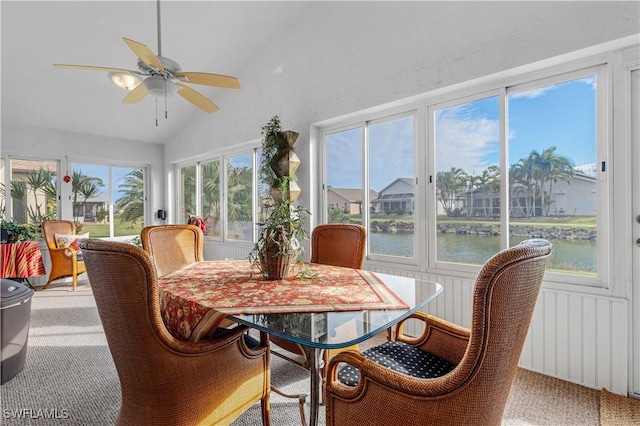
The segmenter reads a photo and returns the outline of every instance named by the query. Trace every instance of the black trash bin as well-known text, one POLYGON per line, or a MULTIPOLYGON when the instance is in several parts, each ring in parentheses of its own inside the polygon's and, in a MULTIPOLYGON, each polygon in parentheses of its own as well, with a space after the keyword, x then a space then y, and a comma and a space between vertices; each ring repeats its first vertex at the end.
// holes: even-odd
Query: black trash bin
POLYGON ((1 300, 0 309, 1 339, 1 384, 7 382, 19 373, 24 368, 26 356, 31 306, 31 300, 34 290, 25 285, 13 280, 1 279, 1 300))

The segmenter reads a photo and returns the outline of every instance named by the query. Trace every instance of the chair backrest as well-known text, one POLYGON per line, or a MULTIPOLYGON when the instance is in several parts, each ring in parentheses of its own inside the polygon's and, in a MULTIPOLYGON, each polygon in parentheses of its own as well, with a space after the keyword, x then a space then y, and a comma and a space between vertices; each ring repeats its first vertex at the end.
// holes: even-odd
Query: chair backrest
POLYGON ((191 263, 198 262, 203 260, 203 234, 200 228, 193 225, 173 224, 175 225, 165 225, 149 226, 142 229, 141 234, 141 240, 143 248, 152 256, 159 276, 165 275, 191 263))
POLYGON ((361 269, 363 265, 364 260, 366 237, 366 232, 364 227, 360 225, 348 224, 325 224, 316 226, 313 230, 311 240, 311 263, 317 263, 361 269))
POLYGON ((487 261, 477 277, 473 293, 471 335, 465 353, 461 361, 451 374, 441 378, 453 388, 457 388, 456 397, 466 413, 482 413, 481 424, 499 424, 504 410, 539 293, 547 261, 552 251, 552 245, 548 241, 540 239, 531 239, 497 253, 487 261))
POLYGON ((85 239, 79 243, 84 254, 91 289, 119 378, 122 392, 122 405, 116 425, 173 424, 228 424, 254 402, 268 394, 269 372, 265 366, 268 362, 268 347, 264 346, 254 352, 247 348, 242 337, 247 328, 241 327, 234 333, 228 333, 224 336, 199 342, 187 342, 176 339, 167 330, 162 320, 156 270, 150 255, 142 249, 131 244, 95 239, 85 239))
POLYGON ((49 249, 53 249, 57 248, 57 243, 55 238, 55 234, 74 235, 76 234, 75 227, 73 222, 65 220, 49 220, 42 222, 43 236, 44 234, 45 241, 49 249))

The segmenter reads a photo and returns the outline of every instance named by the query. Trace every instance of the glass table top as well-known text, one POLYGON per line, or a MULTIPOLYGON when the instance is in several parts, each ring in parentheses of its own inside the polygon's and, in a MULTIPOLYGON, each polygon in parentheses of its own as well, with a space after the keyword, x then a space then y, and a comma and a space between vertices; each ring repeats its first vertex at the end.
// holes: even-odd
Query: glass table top
POLYGON ((382 281, 399 297, 408 305, 409 309, 376 309, 334 312, 250 314, 229 315, 234 321, 305 346, 322 349, 334 349, 347 347, 364 341, 395 325, 432 301, 442 292, 442 286, 434 282, 380 273, 374 273, 382 281))

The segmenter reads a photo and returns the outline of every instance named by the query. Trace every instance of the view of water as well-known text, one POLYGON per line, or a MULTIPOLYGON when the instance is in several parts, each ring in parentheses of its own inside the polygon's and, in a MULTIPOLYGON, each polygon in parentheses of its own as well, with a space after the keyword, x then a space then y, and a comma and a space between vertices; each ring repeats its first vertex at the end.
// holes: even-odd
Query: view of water
MULTIPOLYGON (((438 259, 442 261, 476 264, 481 265, 500 249, 499 236, 488 236, 456 234, 437 234, 438 245, 438 259)), ((548 269, 596 273, 596 241, 582 240, 550 239, 554 249, 548 265, 548 269)), ((369 236, 371 252, 399 256, 412 257, 414 250, 414 234, 372 233, 369 236)), ((511 245, 517 244, 527 238, 523 237, 512 237, 511 245)))

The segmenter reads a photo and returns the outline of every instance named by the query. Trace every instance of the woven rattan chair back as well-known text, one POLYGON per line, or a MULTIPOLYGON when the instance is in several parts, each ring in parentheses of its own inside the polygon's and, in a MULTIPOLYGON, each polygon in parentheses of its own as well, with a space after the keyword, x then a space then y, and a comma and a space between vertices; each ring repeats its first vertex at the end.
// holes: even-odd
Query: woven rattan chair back
POLYGON ((315 227, 312 233, 311 242, 311 262, 316 263, 360 269, 363 267, 366 238, 366 232, 364 227, 360 225, 346 224, 323 224, 315 227))
POLYGON ((78 253, 72 248, 59 248, 56 241, 55 234, 72 235, 76 234, 74 223, 66 220, 51 220, 42 222, 42 227, 43 233, 49 252, 51 263, 51 269, 46 283, 42 289, 47 289, 53 281, 63 278, 71 277, 73 291, 77 288, 78 275, 87 272, 83 260, 78 260, 78 253))
POLYGON ((377 424, 402 425, 500 425, 503 413, 538 296, 547 260, 552 252, 552 245, 546 240, 532 239, 500 252, 487 261, 477 277, 474 289, 470 330, 423 313, 416 313, 413 317, 425 321, 425 331, 421 336, 413 337, 403 334, 403 323, 396 328, 397 340, 412 345, 454 364, 453 370, 439 377, 426 379, 408 376, 384 367, 354 352, 342 353, 335 356, 328 367, 327 398, 327 425, 377 424), (347 362, 360 369, 360 380, 356 387, 349 387, 335 380, 340 362, 347 362))
POLYGON ((81 242, 92 290, 107 340, 120 381, 122 396, 122 403, 117 419, 116 425, 198 425, 229 424, 256 402, 261 401, 264 425, 269 423, 270 373, 268 338, 262 334, 260 346, 250 349, 245 342, 246 327, 239 327, 219 337, 197 342, 187 342, 176 339, 166 329, 161 318, 156 270, 150 255, 134 245, 87 238, 81 242))
POLYGON ((197 226, 191 225, 173 224, 175 225, 165 225, 149 226, 142 229, 141 234, 141 240, 143 248, 152 255, 159 276, 165 275, 181 268, 186 265, 203 260, 203 233, 197 226))

